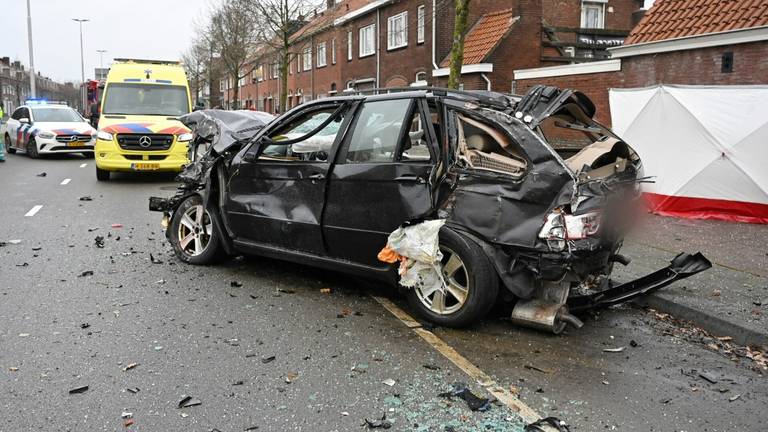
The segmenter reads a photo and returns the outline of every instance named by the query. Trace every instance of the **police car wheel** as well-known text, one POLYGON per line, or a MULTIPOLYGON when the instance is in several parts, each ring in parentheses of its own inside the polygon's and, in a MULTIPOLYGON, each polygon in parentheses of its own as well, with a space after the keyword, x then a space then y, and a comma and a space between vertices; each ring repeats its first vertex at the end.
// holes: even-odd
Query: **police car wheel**
POLYGON ((16 149, 11 147, 11 143, 10 136, 7 134, 6 134, 4 139, 5 147, 8 153, 10 154, 14 154, 16 153, 16 149))
POLYGON ((31 138, 28 142, 26 151, 29 157, 35 159, 39 157, 39 155, 37 145, 35 140, 31 138))

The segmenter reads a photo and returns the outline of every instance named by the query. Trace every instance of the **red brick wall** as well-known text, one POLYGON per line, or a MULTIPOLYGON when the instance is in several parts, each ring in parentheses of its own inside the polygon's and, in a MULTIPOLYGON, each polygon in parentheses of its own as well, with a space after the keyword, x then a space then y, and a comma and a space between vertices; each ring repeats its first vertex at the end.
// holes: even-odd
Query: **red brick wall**
POLYGON ((621 71, 614 72, 522 80, 516 80, 516 93, 523 93, 536 84, 544 84, 579 90, 588 95, 597 107, 596 120, 610 125, 610 111, 608 97, 608 88, 629 88, 644 87, 660 84, 707 85, 735 85, 764 84, 768 83, 768 45, 765 41, 754 43, 690 50, 623 58, 621 71), (733 52, 734 60, 733 73, 721 73, 721 61, 723 52, 733 52))

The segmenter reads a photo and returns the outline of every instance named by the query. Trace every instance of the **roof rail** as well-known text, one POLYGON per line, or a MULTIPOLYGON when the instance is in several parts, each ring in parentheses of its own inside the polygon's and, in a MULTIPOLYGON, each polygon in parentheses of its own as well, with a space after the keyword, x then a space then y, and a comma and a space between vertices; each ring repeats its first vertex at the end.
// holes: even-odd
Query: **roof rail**
POLYGON ((112 59, 116 62, 129 63, 155 64, 162 65, 179 65, 183 64, 179 61, 173 60, 160 60, 142 59, 120 58, 116 58, 112 59))
POLYGON ((520 96, 497 92, 482 90, 459 90, 447 88, 426 86, 377 88, 363 90, 343 89, 342 94, 374 95, 403 92, 423 91, 430 92, 434 95, 451 99, 474 102, 478 102, 483 104, 505 108, 511 105, 509 98, 520 96))

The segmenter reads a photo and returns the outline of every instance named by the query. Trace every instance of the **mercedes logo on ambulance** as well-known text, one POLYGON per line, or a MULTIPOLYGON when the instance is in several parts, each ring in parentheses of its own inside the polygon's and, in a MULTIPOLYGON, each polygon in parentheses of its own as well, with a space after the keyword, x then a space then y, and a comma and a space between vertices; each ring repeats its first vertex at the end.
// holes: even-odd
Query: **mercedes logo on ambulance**
POLYGON ((139 146, 143 148, 147 148, 151 146, 152 142, 151 138, 147 136, 141 136, 138 141, 139 146))

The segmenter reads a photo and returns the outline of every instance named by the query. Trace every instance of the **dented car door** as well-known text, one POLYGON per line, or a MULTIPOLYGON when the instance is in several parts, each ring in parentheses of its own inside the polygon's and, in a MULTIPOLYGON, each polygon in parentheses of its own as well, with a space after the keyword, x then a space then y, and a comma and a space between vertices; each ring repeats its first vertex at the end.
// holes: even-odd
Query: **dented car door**
POLYGON ((236 243, 252 244, 296 250, 321 255, 325 253, 320 226, 332 149, 344 121, 343 103, 335 102, 306 109, 271 127, 249 148, 235 158, 230 179, 226 207, 227 216, 236 243))
POLYGON ((381 267, 382 263, 377 260, 377 252, 386 242, 388 234, 401 224, 427 215, 432 210, 432 195, 430 181, 436 156, 431 125, 424 113, 422 99, 410 98, 379 100, 371 98, 361 108, 337 156, 330 178, 323 228, 330 256, 374 266, 381 267))

